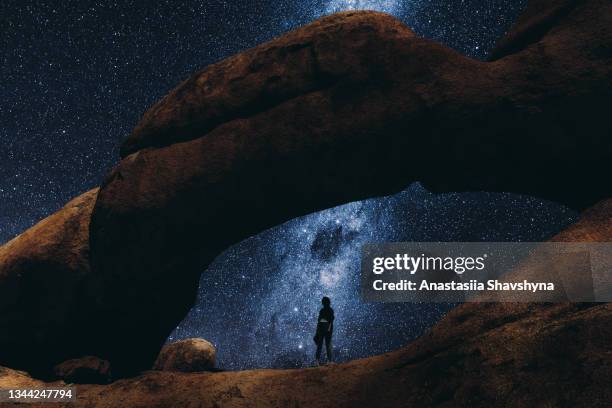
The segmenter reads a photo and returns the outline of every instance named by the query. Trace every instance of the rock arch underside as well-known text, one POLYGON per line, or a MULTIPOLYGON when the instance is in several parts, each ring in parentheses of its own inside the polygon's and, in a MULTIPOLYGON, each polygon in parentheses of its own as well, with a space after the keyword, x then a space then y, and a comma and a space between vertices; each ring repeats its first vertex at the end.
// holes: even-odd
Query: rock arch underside
MULTIPOLYGON (((126 377, 150 368, 164 340, 193 304, 201 271, 225 248, 249 236, 297 216, 355 200, 391 194, 418 180, 433 192, 489 190, 528 194, 563 203, 584 212, 581 220, 554 239, 572 241, 611 241, 612 231, 611 171, 612 155, 612 2, 604 0, 532 0, 510 32, 500 41, 489 62, 476 61, 415 34, 395 18, 377 12, 347 12, 325 17, 290 33, 201 70, 149 109, 121 147, 121 159, 99 188, 91 190, 0 248, 0 365, 48 379, 53 364, 89 354, 110 360, 114 371, 127 378, 106 386, 82 386, 83 401, 95 402, 100 394, 138 406, 161 405, 143 383, 156 384, 158 396, 183 407, 209 400, 248 405, 296 403, 347 406, 376 401, 383 405, 399 400, 422 405, 485 405, 499 397, 518 404, 548 402, 596 406, 610 400, 612 308, 607 304, 465 304, 452 311, 425 336, 397 352, 326 368, 284 371, 268 370, 206 374, 150 373, 135 379, 126 377), (314 380, 323 374, 335 385, 329 391, 314 380)), ((38 383, 26 375, 2 368, 0 385, 38 383)))

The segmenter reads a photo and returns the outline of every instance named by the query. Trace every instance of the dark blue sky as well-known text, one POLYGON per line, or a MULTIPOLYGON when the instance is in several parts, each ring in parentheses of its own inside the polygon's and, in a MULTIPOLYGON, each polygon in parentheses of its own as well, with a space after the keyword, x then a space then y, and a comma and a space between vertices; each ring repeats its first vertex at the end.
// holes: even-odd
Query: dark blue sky
POLYGON ((390 12, 402 19, 419 34, 445 43, 468 55, 483 58, 524 6, 526 0, 404 0, 372 0, 178 1, 49 1, 3 0, 0 4, 0 74, 2 81, 0 105, 0 242, 4 242, 60 207, 71 198, 98 184, 105 173, 118 159, 118 146, 148 107, 181 81, 199 68, 264 41, 330 12, 353 8, 369 8, 390 12))
POLYGON ((414 241, 430 242, 445 241, 543 241, 576 219, 574 212, 556 204, 518 195, 493 193, 431 194, 417 183, 397 195, 351 203, 296 219, 271 229, 234 246, 218 257, 202 276, 198 302, 169 339, 203 337, 217 345, 219 363, 223 368, 283 367, 312 364, 314 350, 313 337, 321 296, 329 296, 336 313, 334 344, 338 359, 345 360, 387 352, 406 344, 420 335, 448 311, 451 305, 423 303, 364 303, 360 297, 360 249, 364 243, 414 241))

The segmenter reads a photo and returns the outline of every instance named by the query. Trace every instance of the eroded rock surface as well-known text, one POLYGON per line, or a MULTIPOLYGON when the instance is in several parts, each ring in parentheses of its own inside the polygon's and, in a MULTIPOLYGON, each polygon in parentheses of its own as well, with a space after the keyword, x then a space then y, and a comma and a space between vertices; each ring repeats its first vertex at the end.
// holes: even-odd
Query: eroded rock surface
POLYGON ((68 360, 54 367, 54 373, 56 377, 67 383, 98 384, 105 384, 111 381, 112 377, 110 363, 107 361, 94 356, 86 356, 76 359, 68 360))
MULTIPOLYGON (((384 407, 411 406, 427 407, 556 406, 589 407, 608 407, 612 394, 609 379, 612 375, 612 356, 609 343, 612 333, 612 304, 467 303, 449 313, 426 334, 406 347, 387 354, 325 367, 287 370, 255 370, 213 373, 188 373, 153 371, 104 386, 89 385, 77 387, 78 400, 66 407, 224 407, 278 406, 339 407, 371 406, 384 407)), ((612 198, 588 210, 579 222, 557 236, 555 240, 611 241, 612 198)), ((3 377, 0 369, 0 385, 32 381, 23 372, 3 377)))
MULTIPOLYGON (((118 405, 136 407, 230 407, 271 406, 345 407, 366 406, 388 407, 407 406, 475 407, 506 406, 558 406, 607 407, 612 396, 608 380, 612 374, 612 358, 609 352, 608 340, 612 334, 612 307, 608 304, 594 305, 550 305, 542 307, 533 306, 522 314, 497 320, 478 321, 483 315, 470 315, 467 310, 449 315, 434 333, 401 350, 380 356, 325 367, 289 370, 261 370, 215 373, 183 373, 151 372, 135 378, 118 381, 108 386, 79 386, 77 407, 114 407, 118 405), (442 340, 435 337, 444 329, 458 325, 462 328, 447 333, 442 340), (475 334, 464 338, 463 331, 475 334)), ((488 308, 480 304, 479 311, 488 308)))
POLYGON ((165 146, 182 141, 198 138, 218 126, 232 121, 251 117, 298 98, 323 92, 337 86, 339 82, 344 82, 343 86, 368 80, 375 75, 380 75, 382 81, 387 80, 389 68, 377 73, 391 59, 398 42, 416 38, 411 30, 393 17, 379 13, 347 12, 323 18, 269 42, 236 55, 204 69, 185 81, 147 111, 128 139, 123 144, 121 151, 123 157, 148 146, 165 146))
POLYGON ((167 344, 162 349, 153 367, 154 370, 169 371, 191 372, 206 371, 214 369, 216 360, 216 349, 212 343, 200 338, 190 338, 167 344))
POLYGON ((93 299, 87 296, 91 273, 89 262, 89 224, 98 189, 94 189, 69 202, 61 210, 40 222, 22 234, 0 247, 0 364, 18 368, 25 368, 34 373, 45 375, 49 374, 51 367, 74 355, 84 346, 85 322, 92 318, 88 313, 93 299))
MULTIPOLYGON (((395 192, 418 180, 434 191, 482 190, 520 192, 548 198, 580 209, 610 195, 609 168, 611 157, 609 107, 612 103, 612 3, 603 0, 565 1, 534 0, 526 15, 501 43, 493 62, 476 62, 436 43, 416 36, 393 17, 374 12, 352 12, 333 15, 199 72, 148 111, 123 147, 123 159, 108 176, 98 193, 91 191, 0 249, 0 364, 42 372, 69 358, 92 354, 110 360, 119 375, 129 375, 151 366, 165 339, 194 303, 200 273, 212 259, 231 244, 290 218, 350 201, 395 192)), ((513 319, 517 311, 500 307, 500 319, 513 319)), ((482 316, 493 316, 489 305, 482 316)))
MULTIPOLYGON (((418 37, 391 16, 372 12, 349 12, 332 16, 206 69, 185 82, 147 112, 124 146, 124 158, 104 182, 93 214, 91 233, 93 266, 113 297, 104 299, 110 317, 122 310, 125 319, 104 323, 137 339, 145 333, 160 344, 193 303, 200 271, 223 249, 253 234, 300 215, 358 199, 396 192, 417 179, 433 191, 480 190, 522 192, 555 200, 581 208, 611 194, 606 170, 612 157, 607 107, 611 105, 612 5, 608 1, 571 2, 569 9, 533 42, 524 42, 522 48, 493 62, 476 62, 436 43, 418 37)), ((120 346, 137 352, 147 366, 157 355, 157 347, 145 350, 141 343, 114 345, 112 337, 105 342, 123 359, 120 346)), ((549 3, 545 1, 541 10, 547 13, 549 3)))

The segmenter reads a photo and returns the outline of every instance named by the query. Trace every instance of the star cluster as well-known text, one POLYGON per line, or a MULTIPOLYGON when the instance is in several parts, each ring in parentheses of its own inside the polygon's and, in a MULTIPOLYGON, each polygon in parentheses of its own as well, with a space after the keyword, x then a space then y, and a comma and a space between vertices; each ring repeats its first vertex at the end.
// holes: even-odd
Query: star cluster
MULTIPOLYGON (((484 60, 496 42, 523 8, 527 0, 326 0, 178 1, 134 2, 77 0, 57 1, 4 0, 0 4, 0 72, 2 79, 0 117, 0 244, 61 207, 67 200, 100 183, 103 176, 118 159, 118 147, 145 109, 197 69, 286 32, 321 16, 341 10, 372 9, 394 14, 420 35, 437 40, 469 56, 484 60)), ((432 195, 416 184, 396 196, 353 203, 290 221, 228 249, 203 273, 199 301, 169 339, 200 336, 213 340, 219 348, 221 365, 227 368, 274 366, 297 366, 307 363, 312 353, 313 322, 322 294, 330 296, 338 316, 335 344, 340 360, 386 352, 411 340, 433 324, 450 305, 368 304, 359 301, 357 259, 361 244, 374 241, 429 240, 543 240, 576 218, 575 214, 558 205, 516 195, 479 193, 432 195)))
POLYGON ((421 334, 454 305, 447 304, 367 303, 360 300, 360 247, 367 242, 432 241, 537 241, 546 239, 575 219, 575 214, 556 204, 518 195, 494 193, 432 194, 416 183, 397 195, 351 203, 296 219, 261 233, 229 249, 217 258, 202 275, 199 296, 195 306, 170 337, 169 341, 191 337, 204 337, 217 345, 219 364, 226 369, 240 369, 256 367, 301 367, 312 363, 314 350, 313 338, 321 296, 329 296, 336 313, 334 348, 339 361, 392 351, 421 334))

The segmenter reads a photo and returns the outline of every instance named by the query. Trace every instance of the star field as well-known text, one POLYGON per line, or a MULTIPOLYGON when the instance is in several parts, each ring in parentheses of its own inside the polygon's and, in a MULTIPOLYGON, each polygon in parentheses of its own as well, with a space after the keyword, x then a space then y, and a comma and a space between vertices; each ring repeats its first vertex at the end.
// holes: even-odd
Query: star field
POLYGON ((438 40, 470 56, 483 58, 524 6, 525 0, 454 1, 432 0, 381 0, 185 1, 130 2, 108 1, 47 1, 5 0, 0 3, 0 72, 2 79, 0 113, 0 242, 6 241, 59 208, 69 199, 96 185, 118 158, 118 146, 147 108, 183 79, 201 67, 267 40, 330 12, 351 9, 366 8, 389 12, 401 18, 420 35, 438 40))
MULTIPOLYGON (((495 43, 525 6, 527 0, 388 0, 170 1, 142 2, 96 1, 26 1, 7 0, 0 2, 0 72, 2 79, 0 112, 0 243, 8 240, 61 207, 69 199, 99 184, 107 171, 118 159, 118 146, 149 106, 196 70, 331 12, 356 9, 373 9, 394 14, 422 36, 437 40, 471 57, 485 59, 495 43)), ((232 247, 218 258, 202 276, 200 296, 195 307, 172 335, 171 339, 200 335, 216 343, 223 368, 306 365, 313 353, 313 324, 322 294, 330 296, 338 317, 334 342, 340 359, 348 359, 389 351, 420 335, 446 312, 449 305, 365 304, 358 299, 358 255, 361 244, 374 241, 429 240, 544 240, 573 220, 576 215, 561 206, 526 197, 483 193, 432 195, 416 184, 396 196, 352 203, 288 222, 232 247)))
POLYGON ((360 247, 367 242, 432 241, 537 241, 546 239, 575 220, 575 214, 556 204, 518 195, 493 193, 431 194, 416 183, 397 195, 351 203, 296 219, 261 233, 229 249, 217 258, 202 276, 199 296, 195 306, 171 336, 169 341, 191 337, 203 337, 217 345, 219 366, 228 369, 240 369, 258 367, 298 367, 312 364, 314 349, 313 337, 321 296, 329 296, 336 313, 334 347, 339 361, 392 351, 420 335, 453 306, 448 304, 368 303, 360 301, 360 247))

